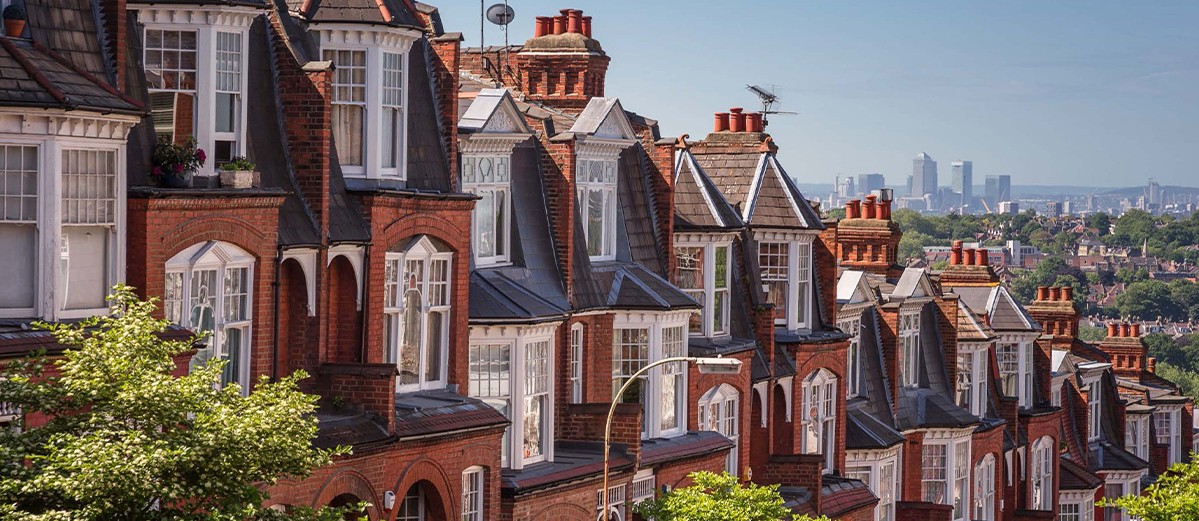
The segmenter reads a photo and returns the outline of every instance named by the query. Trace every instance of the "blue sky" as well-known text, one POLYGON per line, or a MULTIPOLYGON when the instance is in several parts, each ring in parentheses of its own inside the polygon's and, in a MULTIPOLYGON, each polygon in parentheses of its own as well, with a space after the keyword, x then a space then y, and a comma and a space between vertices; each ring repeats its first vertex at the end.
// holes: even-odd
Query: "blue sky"
MULTIPOLYGON (((775 116, 768 130, 780 146, 780 159, 800 182, 832 182, 834 174, 885 173, 889 184, 901 184, 911 172, 911 159, 923 149, 939 161, 941 184, 948 185, 951 160, 973 159, 976 185, 988 174, 1012 174, 1014 184, 1067 184, 1089 186, 1133 186, 1153 177, 1163 184, 1199 185, 1199 2, 1028 1, 1012 2, 914 1, 757 1, 723 2, 672 0, 551 2, 543 0, 508 0, 517 13, 509 40, 519 44, 532 35, 535 16, 555 15, 562 8, 580 8, 593 17, 593 35, 613 59, 607 76, 607 95, 620 97, 625 108, 659 120, 664 135, 690 134, 696 140, 711 130, 712 113, 736 106, 757 108, 756 98, 744 89, 746 84, 774 85, 783 109, 800 112, 795 116, 775 116)), ((448 31, 463 31, 468 46, 479 44, 479 3, 473 0, 443 0, 438 4, 448 31)), ((487 44, 503 43, 503 32, 487 23, 487 44)))

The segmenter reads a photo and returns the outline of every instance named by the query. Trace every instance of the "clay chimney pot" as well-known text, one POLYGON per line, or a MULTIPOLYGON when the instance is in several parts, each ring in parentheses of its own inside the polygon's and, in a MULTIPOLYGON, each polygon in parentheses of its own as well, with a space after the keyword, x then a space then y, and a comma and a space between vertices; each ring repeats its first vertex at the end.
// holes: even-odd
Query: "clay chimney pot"
POLYGON ((715 113, 714 120, 714 132, 723 132, 729 130, 730 122, 730 117, 729 113, 715 113))
POLYGON ((1142 324, 1138 323, 1133 323, 1131 326, 1131 336, 1138 339, 1141 335, 1142 324))
POLYGON ((546 35, 550 31, 552 24, 552 17, 538 16, 535 23, 535 32, 534 37, 541 37, 546 35))
POLYGON ((1073 302, 1073 292, 1074 290, 1073 286, 1063 286, 1061 290, 1062 291, 1061 296, 1061 301, 1073 302))
POLYGON ((1131 324, 1120 324, 1120 337, 1130 337, 1132 331, 1131 324))
POLYGON ((582 32, 585 37, 591 38, 592 34, 592 16, 582 16, 582 32))
POLYGON ((845 208, 846 212, 846 219, 855 219, 860 218, 861 213, 861 201, 857 199, 853 199, 846 202, 845 208))
POLYGON ((1061 301, 1061 287, 1049 287, 1049 301, 1061 301))
POLYGON ((954 266, 962 264, 962 251, 960 241, 956 241, 955 245, 951 250, 950 255, 949 264, 954 266))
POLYGON ((1147 371, 1151 373, 1155 373, 1156 359, 1155 357, 1148 357, 1147 360, 1147 368, 1146 366, 1147 371))
POLYGON ((567 32, 570 33, 582 34, 582 10, 572 9, 567 12, 568 24, 567 32))
POLYGON ((1048 286, 1039 286, 1037 289, 1037 300, 1041 301, 1045 301, 1049 300, 1049 290, 1048 286))
POLYGON ((877 202, 878 208, 877 215, 878 219, 886 221, 890 221, 891 217, 891 211, 892 201, 888 200, 881 200, 877 202))
POLYGON ((867 195, 862 206, 862 218, 867 219, 876 219, 876 196, 872 195, 867 195))
POLYGON ((979 249, 976 251, 975 264, 978 266, 989 266, 989 252, 984 249, 979 249))
POLYGON ((557 16, 553 17, 553 34, 558 35, 565 34, 567 30, 567 16, 564 14, 557 16))
POLYGON ((746 116, 743 112, 743 108, 730 108, 730 132, 745 132, 745 127, 746 116))
POLYGON ((963 265, 970 266, 975 264, 976 250, 974 249, 963 249, 963 265))
POLYGON ((1119 324, 1112 322, 1107 324, 1107 335, 1109 338, 1118 337, 1119 335, 1119 324))

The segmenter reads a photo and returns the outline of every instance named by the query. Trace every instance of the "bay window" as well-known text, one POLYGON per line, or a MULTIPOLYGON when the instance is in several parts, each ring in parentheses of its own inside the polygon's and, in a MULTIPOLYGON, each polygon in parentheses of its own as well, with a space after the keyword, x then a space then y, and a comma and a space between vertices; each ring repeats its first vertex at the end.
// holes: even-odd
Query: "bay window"
POLYGON ((735 388, 727 384, 723 384, 710 390, 703 395, 698 402, 699 411, 699 428, 703 430, 719 432, 733 442, 734 446, 726 458, 725 471, 735 475, 739 475, 738 462, 739 440, 738 418, 739 402, 739 396, 735 388))
POLYGON ((211 176, 216 168, 238 156, 247 155, 246 138, 247 108, 245 94, 248 84, 248 67, 247 40, 249 28, 260 12, 247 7, 223 7, 219 17, 207 12, 192 11, 200 17, 181 16, 176 6, 139 5, 129 7, 138 11, 139 22, 144 25, 142 58, 147 83, 152 124, 157 138, 178 144, 194 136, 198 147, 206 151, 210 159, 197 173, 211 176))
POLYGON ((114 279, 114 264, 116 252, 117 197, 116 152, 111 150, 90 150, 64 149, 62 153, 61 200, 61 236, 59 283, 62 309, 99 311, 106 308, 106 297, 114 279))
POLYGON ((580 158, 577 163, 576 179, 577 193, 576 203, 583 220, 583 228, 588 254, 593 260, 611 260, 615 259, 617 218, 617 157, 608 158, 580 158))
MULTIPOLYGON (((1129 471, 1109 472, 1104 477, 1104 497, 1110 499, 1114 499, 1126 496, 1133 496, 1140 495, 1140 486, 1141 478, 1148 473, 1148 469, 1138 471, 1129 471)), ((1134 520, 1138 518, 1129 516, 1121 509, 1114 507, 1108 507, 1104 509, 1104 521, 1119 521, 1134 520)))
POLYGON ((923 501, 954 506, 952 520, 963 520, 968 517, 970 492, 970 430, 959 431, 927 431, 921 454, 921 488, 923 501))
POLYGON ((3 212, 0 216, 0 273, 5 281, 0 292, 0 311, 5 316, 34 316, 37 305, 38 248, 39 164, 39 147, 35 145, 0 145, 0 202, 3 212))
POLYGON ((233 244, 210 241, 185 248, 166 263, 165 284, 162 302, 165 318, 204 337, 200 342, 203 346, 191 359, 191 368, 201 367, 213 358, 226 361, 220 381, 221 385, 239 384, 244 394, 248 392, 250 377, 252 306, 253 256, 233 244))
POLYGON ((830 473, 834 466, 836 451, 835 440, 836 436, 837 392, 837 378, 826 369, 819 369, 807 377, 803 383, 801 416, 801 449, 803 454, 823 454, 825 458, 824 473, 830 473))
POLYGON ((1126 420, 1125 439, 1125 449, 1143 460, 1148 461, 1149 455, 1148 445, 1149 437, 1149 415, 1128 415, 1126 420))
POLYGON ((729 280, 730 268, 729 243, 719 243, 697 244, 682 241, 675 249, 677 264, 675 284, 703 306, 700 311, 691 317, 689 324, 689 332, 693 335, 709 337, 728 334, 729 308, 729 280))
POLYGON ((1094 521, 1094 492, 1070 491, 1063 491, 1059 493, 1059 512, 1058 521, 1094 521))
POLYGON ((984 413, 987 400, 988 352, 986 344, 978 345, 963 343, 959 347, 956 382, 956 400, 958 405, 969 410, 976 416, 980 416, 984 413))
POLYGON ((1000 378, 1001 389, 1006 396, 1018 398, 1019 407, 1029 407, 1033 406, 1032 371, 1033 365, 1031 343, 1023 341, 1009 341, 1001 341, 996 348, 996 355, 1000 378))
POLYGON ((405 250, 386 252, 384 276, 384 309, 383 332, 387 362, 398 366, 397 393, 445 387, 449 322, 450 265, 452 253, 434 244, 428 237, 418 236, 405 250))
POLYGON ((895 514, 896 491, 901 489, 900 482, 902 477, 898 468, 898 458, 899 446, 888 449, 878 450, 848 451, 846 457, 846 477, 862 481, 879 498, 874 510, 874 521, 894 521, 895 514))
MULTIPOLYGON (((615 399, 620 389, 637 371, 658 360, 686 355, 686 315, 675 313, 657 321, 650 318, 618 319, 614 328, 612 392, 615 399)), ((620 398, 623 403, 640 403, 643 407, 642 435, 647 438, 676 436, 686 431, 686 364, 679 362, 660 366, 637 378, 620 398)))
POLYGON ((847 352, 846 384, 848 397, 857 396, 861 391, 862 370, 860 362, 861 328, 861 315, 855 315, 853 319, 840 320, 837 327, 850 336, 847 352))
POLYGON ((352 178, 380 179, 402 181, 406 179, 409 63, 409 51, 417 35, 406 30, 365 28, 350 30, 313 24, 312 28, 319 33, 322 59, 334 64, 330 97, 332 113, 332 134, 338 161, 343 174, 352 178))
POLYGON ((789 237, 785 234, 764 233, 758 236, 758 258, 762 288, 768 302, 774 305, 775 324, 790 330, 811 327, 811 292, 812 236, 789 237))
POLYGON ((1180 409, 1176 406, 1163 406, 1158 406, 1158 408, 1153 414, 1157 444, 1168 446, 1168 464, 1172 465, 1181 462, 1181 434, 1180 409))
POLYGON ((479 197, 472 215, 472 247, 477 265, 488 265, 507 262, 509 258, 509 243, 511 216, 509 156, 484 156, 464 154, 462 158, 462 176, 463 190, 479 197))
POLYGON ((502 465, 518 470, 529 464, 552 460, 552 420, 553 408, 552 383, 554 325, 515 329, 480 327, 472 327, 469 354, 469 395, 480 399, 494 407, 512 422, 504 434, 501 458, 502 465))
POLYGON ((974 510, 972 521, 993 521, 995 517, 995 475, 996 469, 995 465, 996 459, 993 454, 987 454, 974 468, 974 510))
POLYGON ((1056 446, 1052 438, 1044 436, 1035 443, 1032 448, 1030 467, 1030 484, 1029 489, 1031 510, 1052 510, 1053 476, 1053 469, 1056 463, 1056 446))
POLYGON ((920 383, 919 375, 922 362, 922 357, 920 335, 920 322, 921 312, 917 311, 901 311, 899 317, 899 339, 902 349, 903 361, 901 373, 901 384, 906 387, 918 387, 920 383))

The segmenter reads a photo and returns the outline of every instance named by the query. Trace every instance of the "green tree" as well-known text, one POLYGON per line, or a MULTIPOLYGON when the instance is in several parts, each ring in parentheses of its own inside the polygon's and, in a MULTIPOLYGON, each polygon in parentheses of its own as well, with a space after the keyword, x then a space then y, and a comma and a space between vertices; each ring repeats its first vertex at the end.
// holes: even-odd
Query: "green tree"
POLYGON ((905 231, 900 241, 899 246, 898 257, 901 263, 907 260, 920 258, 924 258, 924 246, 932 245, 938 242, 935 238, 918 231, 908 232, 905 231))
POLYGON ((1111 226, 1111 217, 1106 213, 1099 212, 1087 218, 1087 224, 1088 226, 1097 230, 1097 234, 1101 237, 1109 234, 1111 226))
POLYGON ((1142 320, 1155 320, 1160 317, 1175 317, 1176 309, 1173 303, 1169 287, 1163 282, 1156 280, 1148 280, 1130 284, 1127 288, 1116 297, 1116 305, 1121 315, 1142 320))
POLYGON ((635 510, 640 516, 661 521, 776 521, 780 520, 807 521, 828 521, 826 517, 812 518, 805 516, 793 517, 777 490, 779 485, 760 486, 752 483, 744 485, 738 482, 737 477, 727 473, 717 474, 705 471, 691 473, 688 477, 693 481, 693 485, 672 490, 652 500, 648 500, 638 504, 635 510))
POLYGON ((1091 343, 1097 343, 1106 338, 1106 334, 1107 332, 1105 327, 1097 327, 1088 325, 1084 323, 1085 324, 1080 324, 1078 338, 1083 341, 1091 343))
POLYGON ((330 510, 281 513, 263 509, 264 488, 284 477, 301 478, 347 449, 321 450, 310 445, 317 431, 315 412, 317 397, 300 393, 296 382, 306 376, 302 371, 273 383, 260 378, 253 392, 243 397, 239 385, 218 386, 224 361, 214 360, 179 377, 174 358, 191 350, 193 341, 164 341, 161 336, 170 323, 151 317, 156 302, 139 300, 130 288, 118 287, 111 301, 111 314, 74 324, 43 325, 68 349, 57 359, 38 357, 12 362, 0 370, 0 401, 18 406, 28 416, 49 416, 47 424, 24 430, 0 430, 0 518, 31 520, 155 520, 334 519, 342 513, 330 510))
POLYGON ((1122 508, 1128 515, 1143 521, 1174 521, 1199 519, 1199 461, 1172 465, 1168 472, 1163 474, 1139 496, 1127 495, 1114 500, 1104 499, 1099 506, 1111 506, 1122 508))

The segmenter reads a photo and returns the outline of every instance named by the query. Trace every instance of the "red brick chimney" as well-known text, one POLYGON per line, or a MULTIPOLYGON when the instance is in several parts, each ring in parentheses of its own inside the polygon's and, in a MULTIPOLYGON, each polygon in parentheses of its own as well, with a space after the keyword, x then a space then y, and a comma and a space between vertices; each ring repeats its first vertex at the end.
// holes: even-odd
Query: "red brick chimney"
POLYGON ((569 113, 580 113, 591 98, 604 96, 605 78, 610 59, 604 52, 599 42, 591 38, 592 19, 576 9, 564 9, 555 17, 536 17, 534 37, 526 41, 514 54, 513 65, 517 85, 511 85, 513 78, 505 74, 504 83, 521 91, 529 98, 569 113))
POLYGON ((853 200, 846 204, 846 218, 838 222, 836 231, 837 255, 841 266, 850 269, 860 270, 890 277, 898 277, 904 269, 898 263, 898 248, 902 233, 897 224, 890 220, 890 201, 885 193, 881 201, 878 196, 872 194, 865 197, 864 201, 853 200))
POLYGON ((1142 371, 1152 371, 1147 347, 1139 336, 1140 330, 1140 324, 1116 323, 1108 323, 1108 337, 1101 341, 1098 346, 1109 358, 1113 363, 1113 370, 1118 377, 1140 378, 1142 371))
MULTIPOLYGON (((1055 287, 1042 286, 1037 288, 1037 298, 1026 306, 1026 309, 1033 318, 1043 325, 1044 333, 1054 336, 1052 342, 1055 347, 1069 349, 1078 333, 1080 316, 1072 297, 1072 287, 1067 286, 1055 287)), ((1109 324, 1109 333, 1111 328, 1109 324)))

